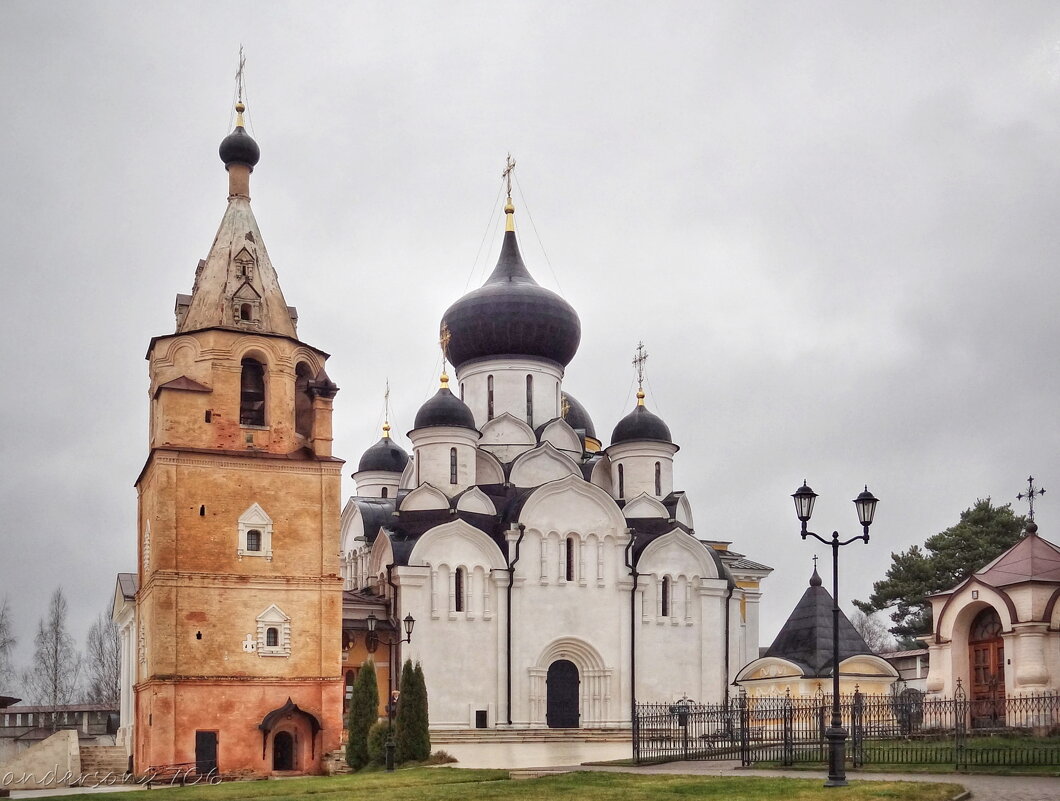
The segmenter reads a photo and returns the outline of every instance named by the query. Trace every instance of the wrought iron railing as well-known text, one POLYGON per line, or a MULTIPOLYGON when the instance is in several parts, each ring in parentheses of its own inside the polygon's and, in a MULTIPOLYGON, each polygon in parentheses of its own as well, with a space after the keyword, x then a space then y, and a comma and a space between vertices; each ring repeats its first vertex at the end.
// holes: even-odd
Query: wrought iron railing
MULTIPOLYGON (((959 682, 954 697, 926 696, 899 683, 892 694, 870 696, 859 691, 841 698, 842 721, 849 734, 847 757, 853 767, 869 764, 952 764, 958 769, 974 765, 1060 765, 1060 693, 969 698, 959 682)), ((827 743, 824 736, 831 714, 831 697, 821 692, 809 697, 753 697, 742 691, 724 704, 699 704, 686 698, 674 703, 637 704, 633 728, 633 757, 637 763, 694 760, 738 759, 745 765, 764 762, 785 765, 827 761, 827 743)))

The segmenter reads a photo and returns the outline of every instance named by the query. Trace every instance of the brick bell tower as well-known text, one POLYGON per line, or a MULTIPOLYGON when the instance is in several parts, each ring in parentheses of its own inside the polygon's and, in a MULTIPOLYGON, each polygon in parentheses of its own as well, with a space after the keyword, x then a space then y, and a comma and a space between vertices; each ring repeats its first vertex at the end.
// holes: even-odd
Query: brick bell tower
POLYGON ((338 569, 341 460, 332 456, 332 402, 337 389, 323 369, 328 354, 298 340, 296 310, 286 304, 250 205, 249 180, 261 152, 244 127, 243 102, 238 102, 236 127, 218 149, 229 178, 228 204, 208 257, 198 263, 191 295, 176 295, 176 332, 152 338, 147 355, 150 377, 150 435, 148 459, 138 479, 139 587, 136 597, 138 635, 135 690, 134 769, 141 774, 153 766, 196 762, 201 772, 215 766, 223 773, 321 772, 322 756, 339 745, 342 703, 340 660, 342 585, 338 569))

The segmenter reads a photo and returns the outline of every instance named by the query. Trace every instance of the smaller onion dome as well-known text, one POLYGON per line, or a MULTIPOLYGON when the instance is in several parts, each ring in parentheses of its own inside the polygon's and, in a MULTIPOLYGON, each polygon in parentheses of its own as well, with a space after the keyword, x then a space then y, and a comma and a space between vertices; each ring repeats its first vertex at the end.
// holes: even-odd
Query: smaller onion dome
POLYGON ((371 471, 382 471, 396 473, 403 473, 409 459, 408 453, 393 441, 389 435, 390 427, 388 423, 383 426, 384 435, 380 440, 365 451, 358 464, 358 472, 371 471))
POLYGON ((661 418, 647 410, 644 404, 644 391, 637 391, 638 404, 633 411, 619 421, 614 430, 611 439, 612 445, 622 442, 644 440, 654 440, 672 443, 672 437, 669 428, 661 418))
POLYGON ((822 580, 818 572, 815 564, 811 577, 809 581, 809 586, 814 587, 818 587, 822 586, 822 580))
POLYGON ((236 126, 232 133, 224 138, 219 147, 219 155, 227 170, 233 164, 240 164, 248 166, 252 171, 260 159, 260 150, 258 144, 245 130, 243 118, 244 105, 240 102, 236 104, 237 117, 236 126))
POLYGON ((459 427, 477 430, 473 414, 469 407, 448 389, 448 376, 443 373, 441 379, 441 386, 435 395, 423 404, 417 412, 414 423, 414 430, 429 427, 459 427))
POLYGON ((562 418, 574 429, 580 429, 584 431, 586 436, 596 440, 596 435, 594 425, 586 409, 580 402, 567 392, 562 392, 562 418))

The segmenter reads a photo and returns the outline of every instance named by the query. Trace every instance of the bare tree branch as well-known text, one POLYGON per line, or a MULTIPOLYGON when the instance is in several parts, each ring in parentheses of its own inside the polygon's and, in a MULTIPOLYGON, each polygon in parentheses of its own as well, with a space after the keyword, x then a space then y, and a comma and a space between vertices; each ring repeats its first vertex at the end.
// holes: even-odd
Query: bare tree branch
MULTIPOLYGON (((56 706, 71 704, 76 699, 79 681, 81 658, 66 627, 68 607, 63 590, 59 586, 52 595, 46 616, 39 621, 35 642, 35 651, 32 665, 24 674, 23 683, 33 702, 41 705, 56 706)), ((57 718, 53 712, 51 724, 56 729, 57 718)))
POLYGON ((118 705, 120 694, 120 636, 118 628, 113 621, 108 610, 100 612, 89 631, 86 647, 85 666, 88 684, 86 692, 86 702, 118 705))

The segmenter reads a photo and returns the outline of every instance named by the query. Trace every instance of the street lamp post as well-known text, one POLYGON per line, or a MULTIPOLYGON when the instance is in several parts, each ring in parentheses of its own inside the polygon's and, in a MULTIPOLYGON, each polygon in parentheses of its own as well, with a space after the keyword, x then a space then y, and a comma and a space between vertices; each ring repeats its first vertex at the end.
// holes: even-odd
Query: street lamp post
POLYGON ((853 501, 864 533, 841 542, 837 531, 833 531, 830 540, 806 529, 817 496, 804 480, 803 485, 792 495, 801 525, 801 536, 804 540, 810 535, 833 549, 833 578, 832 589, 833 645, 832 664, 833 682, 832 715, 830 725, 825 733, 829 750, 829 772, 825 787, 847 786, 845 770, 845 746, 847 731, 843 728, 840 706, 839 614, 838 595, 838 548, 858 540, 869 541, 869 528, 872 523, 878 500, 866 489, 853 501))
MULTIPOLYGON (((389 688, 387 706, 388 722, 387 741, 385 745, 386 753, 386 772, 393 772, 395 768, 395 752, 396 746, 393 733, 396 702, 394 687, 394 645, 402 643, 411 643, 411 635, 416 621, 409 613, 403 620, 406 637, 395 641, 391 635, 387 639, 389 664, 388 673, 388 682, 389 688)), ((370 612, 367 618, 367 622, 369 634, 378 636, 376 632, 377 620, 376 616, 370 612)))

